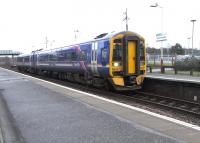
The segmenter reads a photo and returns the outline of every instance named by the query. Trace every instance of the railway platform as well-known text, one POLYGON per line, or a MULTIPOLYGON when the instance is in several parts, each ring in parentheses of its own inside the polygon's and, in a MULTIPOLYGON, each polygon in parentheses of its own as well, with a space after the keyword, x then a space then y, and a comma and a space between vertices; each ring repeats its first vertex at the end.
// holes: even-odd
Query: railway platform
POLYGON ((128 105, 111 100, 88 93, 80 91, 53 83, 24 75, 0 68, 0 126, 2 130, 3 140, 7 143, 21 143, 25 142, 36 143, 97 143, 145 143, 199 143, 200 131, 200 127, 193 125, 167 117, 162 116, 157 114, 128 105))
POLYGON ((200 77, 189 76, 188 74, 188 76, 184 75, 172 75, 168 74, 154 73, 147 73, 146 77, 148 78, 155 79, 167 80, 172 81, 186 82, 189 83, 195 83, 199 84, 198 83, 200 84, 200 77))
POLYGON ((187 76, 181 75, 172 75, 166 74, 152 73, 148 73, 144 81, 143 87, 143 91, 151 93, 158 95, 161 95, 167 97, 174 98, 179 100, 183 100, 191 102, 200 103, 200 77, 187 76))

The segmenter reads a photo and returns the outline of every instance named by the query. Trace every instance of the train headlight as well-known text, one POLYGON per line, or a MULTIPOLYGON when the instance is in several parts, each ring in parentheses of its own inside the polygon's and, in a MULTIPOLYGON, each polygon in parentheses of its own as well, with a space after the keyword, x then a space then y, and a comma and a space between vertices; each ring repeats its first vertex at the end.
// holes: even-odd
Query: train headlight
POLYGON ((119 66, 119 63, 115 62, 114 65, 115 67, 119 66))

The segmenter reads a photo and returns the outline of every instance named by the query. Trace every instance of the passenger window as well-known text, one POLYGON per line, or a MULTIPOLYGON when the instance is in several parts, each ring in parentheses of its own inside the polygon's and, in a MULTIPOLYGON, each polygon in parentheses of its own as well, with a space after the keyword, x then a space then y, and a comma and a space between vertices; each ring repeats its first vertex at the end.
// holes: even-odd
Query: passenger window
POLYGON ((65 59, 66 57, 67 61, 70 61, 71 59, 71 52, 69 51, 68 50, 65 54, 65 59))
POLYGON ((48 61, 49 57, 48 59, 48 54, 46 54, 45 57, 45 61, 48 61))
POLYGON ((64 61, 65 59, 65 53, 61 51, 58 51, 57 54, 58 61, 64 61))
POLYGON ((87 58, 87 51, 86 50, 82 50, 80 53, 80 60, 85 61, 87 58))
POLYGON ((73 52, 71 54, 71 60, 76 60, 76 54, 77 53, 73 52))
POLYGON ((102 62, 106 62, 107 60, 107 49, 105 48, 104 47, 101 51, 101 56, 102 62))
POLYGON ((57 59, 56 53, 55 55, 54 53, 49 55, 49 60, 52 61, 56 61, 57 59))
POLYGON ((25 57, 24 60, 24 62, 29 62, 29 57, 25 57))

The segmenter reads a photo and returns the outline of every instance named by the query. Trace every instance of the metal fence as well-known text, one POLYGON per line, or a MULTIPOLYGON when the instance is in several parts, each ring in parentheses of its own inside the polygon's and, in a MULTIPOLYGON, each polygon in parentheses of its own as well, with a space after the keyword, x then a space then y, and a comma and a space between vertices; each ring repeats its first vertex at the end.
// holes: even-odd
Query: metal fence
MULTIPOLYGON (((161 56, 159 55, 148 55, 147 58, 147 64, 156 64, 160 63, 161 59, 161 56)), ((164 56, 163 57, 163 63, 166 64, 173 64, 173 63, 175 59, 175 57, 170 55, 166 55, 164 56)))

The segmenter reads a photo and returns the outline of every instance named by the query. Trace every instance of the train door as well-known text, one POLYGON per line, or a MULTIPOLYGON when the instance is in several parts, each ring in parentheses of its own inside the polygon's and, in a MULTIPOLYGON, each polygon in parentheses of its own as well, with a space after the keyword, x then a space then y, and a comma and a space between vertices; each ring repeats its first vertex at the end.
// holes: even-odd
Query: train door
POLYGON ((36 70, 36 66, 37 56, 34 52, 31 57, 31 64, 32 70, 36 71, 34 70, 36 70))
POLYGON ((136 70, 136 42, 134 41, 127 41, 127 52, 128 58, 127 56, 128 60, 128 68, 127 71, 128 69, 128 74, 135 74, 136 70))
POLYGON ((37 64, 36 66, 37 63, 37 54, 34 54, 34 61, 33 59, 34 67, 35 71, 36 69, 37 64))
POLYGON ((127 75, 131 75, 140 74, 140 48, 139 50, 140 46, 138 44, 140 43, 138 39, 134 36, 125 36, 123 40, 124 42, 124 66, 125 72, 127 75))
POLYGON ((98 65, 97 60, 98 52, 97 54, 98 48, 98 41, 95 41, 93 42, 92 43, 91 59, 91 68, 92 72, 94 75, 98 75, 98 65))

